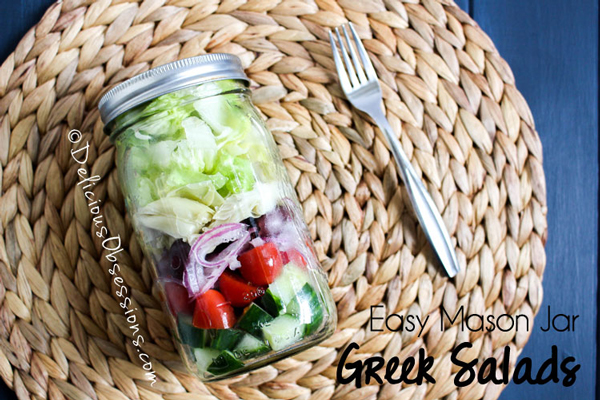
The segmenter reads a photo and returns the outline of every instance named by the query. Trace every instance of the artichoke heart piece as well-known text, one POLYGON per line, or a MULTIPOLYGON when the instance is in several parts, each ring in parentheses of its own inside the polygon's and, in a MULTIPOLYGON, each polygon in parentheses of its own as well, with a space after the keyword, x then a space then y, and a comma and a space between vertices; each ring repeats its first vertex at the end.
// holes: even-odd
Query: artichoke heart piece
POLYGON ((214 211, 209 207, 197 201, 179 197, 166 197, 155 201, 138 210, 137 217, 138 222, 146 227, 158 230, 167 234, 175 238, 187 239, 198 232, 210 221, 214 211))

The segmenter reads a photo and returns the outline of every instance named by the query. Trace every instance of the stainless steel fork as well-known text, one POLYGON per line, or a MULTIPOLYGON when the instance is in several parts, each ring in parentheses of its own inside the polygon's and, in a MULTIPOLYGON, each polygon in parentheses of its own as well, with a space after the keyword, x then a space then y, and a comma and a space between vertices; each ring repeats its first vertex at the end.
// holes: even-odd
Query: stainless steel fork
POLYGON ((376 73, 366 51, 353 26, 350 22, 348 27, 354 40, 351 40, 346 25, 342 27, 343 39, 339 28, 334 29, 341 50, 342 60, 340 58, 333 33, 329 32, 330 40, 334 59, 341 87, 347 98, 354 107, 370 115, 387 139, 417 216, 422 228, 440 260, 447 273, 451 277, 455 276, 460 269, 455 251, 442 218, 424 185, 417 175, 387 119, 381 106, 382 100, 382 94, 376 73), (352 46, 353 41, 356 49, 352 46))

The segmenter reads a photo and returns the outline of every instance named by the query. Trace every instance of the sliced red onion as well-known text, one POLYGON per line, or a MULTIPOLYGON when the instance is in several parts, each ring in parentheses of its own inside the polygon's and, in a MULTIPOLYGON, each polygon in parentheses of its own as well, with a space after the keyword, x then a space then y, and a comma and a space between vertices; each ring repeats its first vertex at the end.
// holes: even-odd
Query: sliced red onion
POLYGON ((277 244, 280 251, 285 251, 292 248, 297 247, 298 244, 302 242, 302 240, 298 230, 293 222, 289 221, 282 221, 283 223, 279 224, 280 220, 279 221, 275 220, 270 224, 272 229, 271 231, 270 240, 277 244), (274 229, 276 225, 278 229, 274 229))
POLYGON ((285 251, 293 249, 298 250, 306 259, 307 257, 302 230, 296 220, 298 216, 296 203, 291 198, 284 198, 281 205, 265 215, 261 217, 259 224, 261 227, 261 234, 276 244, 280 251, 285 251))
POLYGON ((268 213, 261 217, 260 223, 261 227, 261 233, 270 236, 274 236, 279 233, 286 228, 286 224, 290 222, 291 218, 286 215, 287 211, 281 207, 279 207, 274 210, 268 213))
POLYGON ((191 297, 196 297, 201 295, 212 288, 222 273, 228 266, 239 267, 239 262, 237 262, 237 257, 244 246, 250 239, 250 234, 247 229, 246 225, 239 223, 228 223, 216 227, 202 234, 195 242, 191 248, 189 257, 184 274, 184 284, 190 294, 191 297), (227 247, 209 260, 207 258, 218 246, 226 243, 230 243, 227 247))
MULTIPOLYGON (((229 263, 229 269, 231 270, 235 270, 241 267, 241 264, 237 258, 237 257, 229 263)), ((244 251, 240 251, 241 254, 244 251)))
POLYGON ((289 228, 281 232, 271 239, 277 246, 280 251, 286 251, 295 248, 300 244, 301 245, 302 243, 297 231, 289 228))

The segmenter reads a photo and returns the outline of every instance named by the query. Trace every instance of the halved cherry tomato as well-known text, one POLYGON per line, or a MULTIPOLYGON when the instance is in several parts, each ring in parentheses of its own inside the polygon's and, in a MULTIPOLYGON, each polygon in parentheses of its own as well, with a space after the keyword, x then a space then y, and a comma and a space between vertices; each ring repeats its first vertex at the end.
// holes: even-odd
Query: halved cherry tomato
POLYGON ((265 287, 255 286, 249 283, 240 276, 230 271, 225 271, 220 277, 218 282, 220 291, 229 302, 235 307, 244 307, 250 304, 251 302, 265 293, 265 287))
POLYGON ((241 254, 238 258, 241 264, 240 271, 243 277, 252 283, 257 286, 264 286, 272 283, 281 271, 283 264, 281 255, 274 243, 268 242, 263 245, 241 254))
POLYGON ((290 249, 282 253, 282 261, 284 265, 286 265, 291 262, 300 267, 306 266, 307 263, 304 257, 300 251, 296 249, 290 249))
POLYGON ((177 283, 173 282, 166 282, 164 285, 165 292, 168 304, 170 309, 173 314, 182 313, 188 314, 192 315, 194 308, 194 301, 189 296, 188 290, 183 286, 177 283))
POLYGON ((205 329, 227 329, 233 327, 236 321, 234 310, 230 303, 225 299, 223 295, 216 290, 209 290, 197 298, 193 318, 193 325, 198 328, 205 329))

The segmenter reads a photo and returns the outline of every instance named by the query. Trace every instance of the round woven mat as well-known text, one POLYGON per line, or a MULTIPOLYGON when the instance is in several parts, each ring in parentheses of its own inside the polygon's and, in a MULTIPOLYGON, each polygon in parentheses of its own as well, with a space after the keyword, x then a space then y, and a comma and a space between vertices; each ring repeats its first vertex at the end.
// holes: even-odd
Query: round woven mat
POLYGON ((204 0, 148 0, 138 2, 67 0, 52 6, 0 67, 0 230, 0 375, 20 398, 81 399, 269 399, 494 399, 503 386, 474 384, 458 390, 453 381, 457 368, 450 362, 450 353, 460 342, 471 341, 475 347, 461 353, 461 359, 497 357, 501 362, 506 344, 515 358, 530 337, 527 330, 488 333, 463 331, 458 324, 440 329, 440 306, 453 313, 463 305, 467 314, 537 314, 542 298, 541 280, 545 265, 546 195, 541 146, 529 108, 514 84, 514 77, 487 35, 450 0, 204 0), (103 133, 96 106, 101 95, 110 87, 150 67, 207 52, 229 52, 240 56, 255 86, 254 98, 274 135, 300 199, 337 304, 340 323, 335 334, 322 345, 257 371, 218 383, 204 384, 187 374, 174 348, 148 266, 132 233, 114 170, 114 148, 103 133), (388 117, 416 170, 422 175, 456 243, 462 272, 450 281, 438 267, 418 225, 381 133, 347 104, 337 84, 326 31, 349 20, 354 22, 380 76, 388 117), (101 244, 95 234, 88 205, 82 194, 67 132, 77 127, 90 143, 89 170, 103 179, 94 187, 110 234, 121 234, 125 250, 118 255, 123 276, 135 299, 145 352, 151 355, 159 381, 151 386, 129 339, 132 333, 115 296, 101 244), (378 354, 403 358, 423 348, 436 359, 433 374, 438 384, 362 386, 336 384, 335 373, 341 351, 352 341, 361 345, 355 360, 378 354), (384 304, 386 314, 431 316, 426 332, 373 332, 369 329, 370 305, 384 304))

